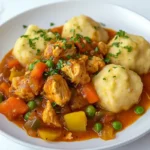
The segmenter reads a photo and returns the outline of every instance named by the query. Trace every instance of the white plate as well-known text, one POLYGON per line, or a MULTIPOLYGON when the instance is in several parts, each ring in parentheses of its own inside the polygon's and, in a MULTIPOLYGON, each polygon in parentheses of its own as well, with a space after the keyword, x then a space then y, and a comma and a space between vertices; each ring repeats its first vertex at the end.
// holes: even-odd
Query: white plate
MULTIPOLYGON (((0 59, 12 48, 17 38, 25 32, 25 29, 21 28, 23 24, 29 25, 30 24, 35 24, 43 28, 49 28, 49 23, 53 22, 57 25, 61 25, 65 23, 65 21, 76 15, 84 14, 89 16, 98 21, 106 24, 110 28, 117 29, 115 30, 121 29, 134 34, 138 34, 144 37, 150 42, 150 22, 144 18, 137 14, 126 9, 122 8, 118 6, 107 4, 103 4, 98 0, 93 1, 89 0, 84 1, 76 1, 64 2, 53 4, 48 5, 36 8, 26 12, 10 20, 4 24, 0 28, 0 59)), ((147 111, 142 117, 133 124, 120 133, 118 133, 116 139, 109 141, 104 141, 100 139, 93 139, 85 141, 75 142, 61 142, 57 143, 53 142, 46 142, 40 139, 29 137, 23 130, 19 128, 15 125, 7 120, 3 115, 0 115, 0 133, 4 135, 18 143, 35 148, 42 149, 40 148, 51 149, 58 149, 69 150, 84 149, 88 150, 105 149, 115 148, 122 145, 130 142, 136 139, 149 132, 150 128, 149 123, 150 125, 150 119, 148 119, 150 115, 150 111, 147 111)))

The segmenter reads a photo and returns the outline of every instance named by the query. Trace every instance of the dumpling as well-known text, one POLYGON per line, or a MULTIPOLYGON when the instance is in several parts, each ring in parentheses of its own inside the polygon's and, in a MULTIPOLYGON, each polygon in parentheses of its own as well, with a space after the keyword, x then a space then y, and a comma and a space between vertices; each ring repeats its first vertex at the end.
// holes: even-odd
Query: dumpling
POLYGON ((23 66, 30 63, 34 59, 39 58, 41 54, 44 50, 46 48, 46 44, 50 39, 55 37, 53 33, 51 32, 46 31, 48 30, 41 29, 37 26, 33 25, 30 25, 24 35, 19 38, 16 42, 13 50, 13 54, 23 66))
POLYGON ((92 39, 92 40, 99 41, 107 42, 109 38, 108 33, 101 27, 100 23, 99 23, 95 21, 91 18, 84 15, 79 15, 81 16, 77 16, 72 18, 64 24, 63 30, 62 33, 62 37, 68 38, 66 37, 72 37, 74 33, 77 34, 81 34, 81 35, 86 37, 86 36, 92 39))
POLYGON ((122 110, 128 110, 130 107, 139 102, 139 99, 142 92, 143 86, 141 79, 138 74, 130 70, 126 69, 123 66, 111 64, 106 66, 93 78, 93 83, 98 94, 100 98, 100 100, 98 103, 99 106, 102 107, 107 110, 115 113, 119 112, 122 110))
POLYGON ((111 62, 111 63, 121 65, 125 67, 134 71, 139 74, 144 74, 149 72, 150 68, 150 45, 143 37, 134 35, 128 34, 123 31, 119 31, 117 35, 110 41, 108 45, 109 46, 108 55, 106 55, 110 58, 111 62))

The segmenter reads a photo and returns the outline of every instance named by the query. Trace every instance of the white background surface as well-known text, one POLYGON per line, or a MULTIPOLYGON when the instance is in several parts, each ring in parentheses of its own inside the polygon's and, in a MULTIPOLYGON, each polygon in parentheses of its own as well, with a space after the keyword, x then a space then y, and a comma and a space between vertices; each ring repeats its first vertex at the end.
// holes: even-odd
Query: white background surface
MULTIPOLYGON (((12 17, 18 14, 31 8, 39 6, 53 2, 58 1, 63 1, 61 0, 0 0, 0 24, 1 24, 12 17)), ((150 20, 150 1, 148 0, 100 0, 101 2, 110 3, 116 4, 127 8, 136 12, 142 15, 148 19, 150 20)), ((121 147, 115 150, 150 150, 150 133, 142 138, 128 145, 121 147)), ((0 135, 0 150, 33 150, 33 149, 19 145, 0 135)), ((133 25, 134 24, 134 20, 129 20, 132 21, 133 21, 133 25)), ((126 19, 125 17, 124 19, 126 19)))

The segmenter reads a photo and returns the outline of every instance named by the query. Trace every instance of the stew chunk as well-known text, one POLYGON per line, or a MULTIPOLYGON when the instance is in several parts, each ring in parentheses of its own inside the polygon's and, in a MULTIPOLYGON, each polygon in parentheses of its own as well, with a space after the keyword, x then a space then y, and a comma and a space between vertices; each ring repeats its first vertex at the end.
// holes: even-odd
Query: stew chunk
POLYGON ((61 127, 61 125, 58 119, 58 117, 55 112, 50 103, 50 101, 47 101, 47 103, 42 115, 43 122, 49 125, 51 125, 51 124, 57 127, 61 127))
POLYGON ((20 77, 14 77, 12 80, 11 89, 10 87, 10 92, 20 97, 21 98, 29 100, 33 99, 36 95, 38 95, 42 87, 43 83, 42 81, 32 80, 31 78, 22 76, 20 77))
POLYGON ((87 73, 86 68, 86 62, 88 58, 86 55, 83 55, 82 57, 77 60, 74 59, 70 59, 66 64, 61 70, 70 78, 73 83, 77 84, 81 83, 79 84, 84 84, 89 82, 90 80, 89 74, 87 73))
POLYGON ((67 84, 65 80, 61 75, 52 75, 54 76, 50 76, 47 80, 44 86, 45 97, 53 101, 57 104, 61 106, 63 106, 70 100, 71 94, 71 93, 67 84))

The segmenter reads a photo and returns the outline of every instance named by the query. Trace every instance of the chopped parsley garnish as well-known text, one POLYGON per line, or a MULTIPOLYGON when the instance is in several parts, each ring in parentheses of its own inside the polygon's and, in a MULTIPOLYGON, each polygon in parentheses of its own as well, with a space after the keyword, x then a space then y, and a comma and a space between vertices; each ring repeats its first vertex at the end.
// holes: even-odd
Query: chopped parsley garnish
POLYGON ((54 65, 52 56, 50 59, 46 61, 46 65, 50 68, 52 68, 54 65))
POLYGON ((64 60, 60 59, 57 64, 56 67, 56 69, 60 70, 63 66, 63 61, 64 60))
POLYGON ((128 52, 131 52, 132 51, 132 47, 130 46, 124 46, 125 50, 126 48, 128 52))
POLYGON ((103 80, 106 80, 106 78, 103 78, 103 80))
POLYGON ((28 27, 27 25, 23 25, 23 27, 24 29, 28 27))
POLYGON ((113 42, 111 46, 114 46, 119 47, 120 46, 120 42, 114 42, 114 44, 113 42))
POLYGON ((54 109, 57 105, 55 102, 52 102, 51 104, 54 109))
POLYGON ((72 29, 69 31, 73 33, 73 36, 75 36, 75 29, 72 29))
POLYGON ((99 29, 99 26, 93 26, 94 29, 97 30, 99 29))
POLYGON ((113 78, 116 78, 116 76, 113 76, 113 78))
POLYGON ((34 67, 35 64, 33 63, 31 63, 28 68, 31 72, 32 71, 34 67))
POLYGON ((61 38, 60 34, 57 32, 52 33, 55 35, 56 39, 56 40, 60 40, 61 38))
POLYGON ((21 37, 28 38, 28 35, 23 35, 19 37, 23 38, 21 37))
POLYGON ((108 53, 108 56, 112 57, 117 58, 119 54, 120 56, 121 52, 120 49, 116 54, 110 53, 108 53))
POLYGON ((110 72, 112 70, 110 69, 107 71, 110 72))
POLYGON ((33 49, 37 48, 36 47, 35 43, 36 44, 34 41, 39 39, 39 37, 35 37, 37 38, 29 39, 28 42, 29 42, 29 46, 33 49))
POLYGON ((116 34, 116 39, 118 37, 129 38, 126 34, 126 32, 122 30, 119 30, 116 34))
POLYGON ((41 51, 40 49, 37 49, 36 55, 38 55, 42 52, 41 51))
POLYGON ((97 46, 94 51, 97 52, 99 51, 99 48, 97 46))
POLYGON ((72 44, 64 44, 62 47, 64 50, 69 49, 72 47, 72 44))
POLYGON ((105 57, 104 60, 105 63, 110 63, 110 58, 109 57, 105 57))
POLYGON ((83 38, 89 43, 91 43, 91 39, 90 38, 86 36, 86 37, 83 38))
POLYGON ((118 67, 115 67, 117 66, 113 67, 115 69, 118 67))
POLYGON ((68 58, 66 59, 71 59, 73 57, 70 55, 65 56, 68 58))
POLYGON ((55 25, 52 21, 50 24, 50 26, 54 26, 55 25))

